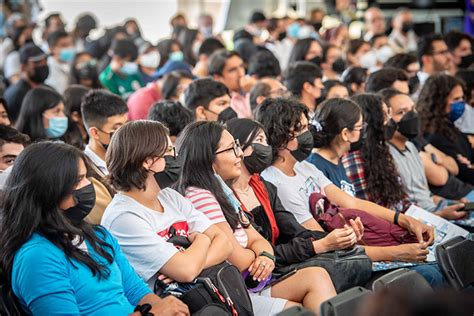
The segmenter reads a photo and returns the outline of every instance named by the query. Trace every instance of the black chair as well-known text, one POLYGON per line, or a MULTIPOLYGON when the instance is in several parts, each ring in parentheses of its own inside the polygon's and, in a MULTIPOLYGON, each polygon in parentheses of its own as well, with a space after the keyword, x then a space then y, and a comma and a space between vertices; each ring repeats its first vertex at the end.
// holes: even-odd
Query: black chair
POLYGON ((326 301, 321 304, 321 316, 350 316, 354 315, 359 305, 363 300, 367 294, 372 292, 362 287, 355 287, 340 293, 340 294, 326 301))
POLYGON ((281 312, 276 315, 279 316, 315 316, 315 314, 313 312, 306 309, 300 306, 294 306, 281 312))
POLYGON ((386 287, 401 287, 404 291, 408 291, 411 293, 432 292, 433 290, 429 283, 427 282, 425 278, 415 271, 410 270, 406 269, 397 269, 386 274, 373 281, 372 286, 372 291, 378 291, 386 287))
POLYGON ((457 236, 437 246, 435 250, 435 253, 439 266, 445 277, 453 288, 457 290, 462 290, 474 284, 474 266, 473 262, 474 254, 474 241, 468 240, 463 237, 457 236))

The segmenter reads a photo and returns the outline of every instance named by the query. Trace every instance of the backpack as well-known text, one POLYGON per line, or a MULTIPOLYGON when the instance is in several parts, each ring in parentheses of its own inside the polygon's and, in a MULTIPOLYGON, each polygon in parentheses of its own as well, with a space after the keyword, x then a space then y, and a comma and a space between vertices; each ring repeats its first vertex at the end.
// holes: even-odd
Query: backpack
POLYGON ((343 208, 331 203, 324 195, 318 192, 313 192, 310 196, 310 209, 313 216, 323 227, 327 231, 331 231, 338 228, 343 228, 345 224, 348 224, 349 220, 360 217, 364 227, 364 232, 363 241, 370 246, 393 246, 408 243, 418 243, 417 237, 407 230, 399 226, 361 210, 347 208, 343 208))

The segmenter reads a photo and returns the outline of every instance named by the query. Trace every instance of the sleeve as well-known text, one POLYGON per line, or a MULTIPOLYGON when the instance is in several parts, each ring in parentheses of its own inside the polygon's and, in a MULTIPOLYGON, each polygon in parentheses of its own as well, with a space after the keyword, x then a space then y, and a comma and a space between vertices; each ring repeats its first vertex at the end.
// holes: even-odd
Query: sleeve
POLYGON ((180 195, 176 192, 176 196, 175 198, 179 201, 180 205, 180 209, 185 216, 188 224, 190 232, 197 232, 201 233, 207 230, 213 223, 201 212, 197 210, 191 202, 180 195))
POLYGON ((323 172, 316 167, 308 163, 306 164, 313 169, 313 172, 312 173, 316 179, 318 185, 321 191, 321 193, 325 194, 324 191, 326 187, 333 184, 333 182, 325 176, 323 172))
POLYGON ((32 315, 80 315, 75 296, 74 289, 71 283, 68 273, 68 267, 69 263, 62 252, 48 245, 42 244, 30 245, 25 249, 20 251, 15 259, 12 277, 12 287, 15 294, 29 311, 32 315))
POLYGON ((186 193, 186 197, 193 205, 196 210, 204 214, 213 224, 217 224, 222 222, 226 222, 226 220, 222 210, 214 195, 210 191, 201 189, 195 189, 186 193))
POLYGON ((109 65, 109 66, 105 68, 103 72, 99 75, 99 79, 101 83, 104 87, 105 88, 111 92, 116 94, 120 94, 118 88, 113 80, 114 74, 109 65))
POLYGON ((311 218, 312 218, 309 207, 309 199, 303 199, 301 194, 295 192, 295 188, 290 186, 283 186, 285 185, 279 187, 279 192, 278 194, 281 200, 281 202, 284 208, 293 214, 296 219, 299 223, 303 223, 311 218))
POLYGON ((153 228, 146 220, 133 213, 123 213, 113 220, 110 225, 109 230, 121 246, 121 248, 126 255, 130 263, 134 268, 140 277, 145 281, 151 279, 178 251, 172 244, 165 241, 153 228))
POLYGON ((136 306, 141 300, 145 295, 152 293, 152 292, 144 282, 137 274, 125 256, 122 252, 120 247, 116 239, 114 238, 104 229, 107 235, 107 242, 113 247, 115 255, 115 261, 120 269, 122 278, 122 284, 124 289, 124 293, 131 305, 136 306))

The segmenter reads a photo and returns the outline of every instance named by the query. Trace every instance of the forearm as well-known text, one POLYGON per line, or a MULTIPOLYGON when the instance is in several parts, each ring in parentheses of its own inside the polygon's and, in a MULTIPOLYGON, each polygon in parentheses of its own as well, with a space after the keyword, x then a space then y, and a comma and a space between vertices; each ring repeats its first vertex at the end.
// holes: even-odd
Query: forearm
POLYGON ((233 251, 233 247, 231 243, 224 234, 220 234, 215 236, 211 241, 204 268, 208 268, 209 267, 220 263, 227 259, 231 255, 233 251))
POLYGON ((145 295, 140 301, 138 305, 151 304, 149 305, 153 306, 163 300, 156 295, 152 293, 148 293, 150 294, 145 295))
POLYGON ((396 246, 388 246, 384 247, 376 246, 364 246, 366 253, 370 258, 373 261, 392 261, 396 260, 396 246))
POLYGON ((263 251, 270 253, 270 254, 274 254, 274 253, 273 249, 268 241, 263 238, 260 238, 256 240, 248 247, 258 256, 263 251))
POLYGON ((355 207, 357 209, 363 210, 364 211, 379 218, 392 222, 394 221, 394 217, 395 213, 394 211, 388 209, 366 200, 357 199, 355 207))

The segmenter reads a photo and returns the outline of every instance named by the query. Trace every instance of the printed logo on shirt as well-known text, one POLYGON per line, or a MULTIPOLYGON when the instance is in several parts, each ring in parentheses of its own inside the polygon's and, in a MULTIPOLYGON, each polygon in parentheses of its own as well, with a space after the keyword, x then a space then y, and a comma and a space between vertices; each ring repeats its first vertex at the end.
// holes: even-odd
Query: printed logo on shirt
MULTIPOLYGON (((157 233, 159 236, 163 238, 167 241, 171 238, 177 236, 186 237, 186 238, 190 237, 188 232, 189 228, 187 222, 183 221, 182 222, 178 222, 173 224, 168 228, 164 230, 157 233)), ((173 242, 174 246, 180 251, 184 251, 186 249, 179 245, 178 245, 173 242)))
POLYGON ((341 180, 340 185, 341 190, 352 196, 355 196, 355 190, 354 185, 344 180, 341 180))
POLYGON ((303 192, 309 197, 310 194, 314 192, 320 192, 320 190, 319 186, 318 186, 315 178, 311 176, 309 176, 305 181, 305 187, 301 187, 298 191, 303 192))

